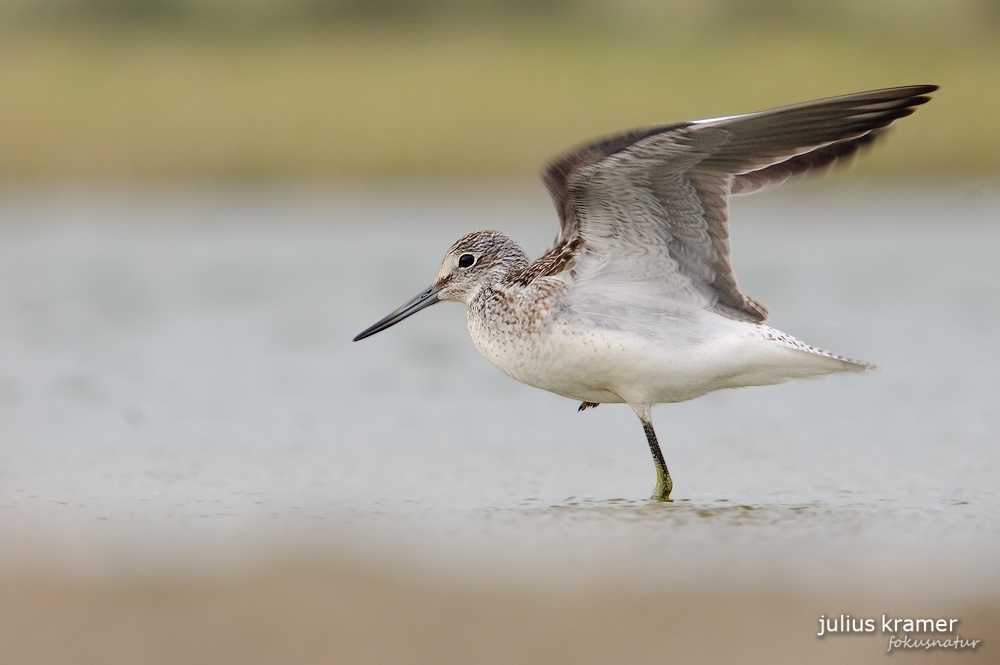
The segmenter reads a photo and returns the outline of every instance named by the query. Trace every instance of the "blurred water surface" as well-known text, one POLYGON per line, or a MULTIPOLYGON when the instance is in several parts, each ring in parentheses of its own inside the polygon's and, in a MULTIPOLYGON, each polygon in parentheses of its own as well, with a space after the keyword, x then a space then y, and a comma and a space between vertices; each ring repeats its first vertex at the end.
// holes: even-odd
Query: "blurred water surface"
POLYGON ((427 286, 450 242, 468 231, 491 227, 507 232, 537 257, 555 234, 556 218, 539 185, 453 188, 432 184, 314 190, 194 189, 150 192, 64 189, 4 192, 0 202, 0 564, 39 555, 82 565, 169 565, 292 547, 347 548, 481 574, 483 570, 572 574, 588 570, 644 584, 751 584, 773 580, 828 587, 907 588, 918 580, 927 593, 997 594, 1000 496, 995 481, 999 466, 1000 190, 983 184, 893 185, 844 190, 828 184, 734 201, 732 229, 735 267, 742 289, 771 308, 771 325, 815 345, 879 364, 877 372, 712 394, 689 403, 656 407, 653 416, 676 484, 673 506, 646 502, 656 478, 641 428, 629 408, 613 404, 580 414, 572 401, 515 383, 480 358, 468 337, 461 305, 442 304, 359 344, 351 337, 427 286))

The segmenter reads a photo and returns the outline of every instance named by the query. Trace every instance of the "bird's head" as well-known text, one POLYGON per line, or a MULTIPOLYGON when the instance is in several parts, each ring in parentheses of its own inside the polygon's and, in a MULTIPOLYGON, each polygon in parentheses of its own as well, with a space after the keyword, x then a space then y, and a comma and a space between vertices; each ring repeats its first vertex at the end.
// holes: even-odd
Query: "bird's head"
POLYGON ((425 308, 442 301, 462 302, 467 305, 486 287, 499 283, 509 274, 528 265, 527 257, 517 244, 507 236, 496 231, 478 231, 464 236, 454 243, 445 255, 435 280, 429 288, 354 338, 358 341, 383 330, 425 308))

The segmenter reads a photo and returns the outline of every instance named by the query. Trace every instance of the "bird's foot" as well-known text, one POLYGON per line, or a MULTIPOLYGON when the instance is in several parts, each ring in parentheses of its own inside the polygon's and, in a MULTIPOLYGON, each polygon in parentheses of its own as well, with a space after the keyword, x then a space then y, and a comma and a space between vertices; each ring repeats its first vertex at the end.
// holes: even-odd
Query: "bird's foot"
POLYGON ((582 402, 577 411, 583 411, 589 408, 595 408, 600 405, 598 403, 586 402, 582 402))
POLYGON ((670 496, 673 487, 672 480, 668 474, 664 477, 658 478, 656 487, 652 496, 651 495, 651 500, 661 502, 672 502, 670 496))

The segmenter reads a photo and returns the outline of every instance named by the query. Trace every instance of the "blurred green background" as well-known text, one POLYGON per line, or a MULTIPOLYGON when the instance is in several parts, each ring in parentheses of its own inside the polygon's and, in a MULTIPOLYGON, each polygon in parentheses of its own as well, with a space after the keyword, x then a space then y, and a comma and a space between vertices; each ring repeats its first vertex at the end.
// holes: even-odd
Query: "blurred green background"
POLYGON ((549 158, 589 138, 629 127, 732 114, 866 89, 918 83, 943 85, 934 102, 898 127, 886 147, 862 162, 865 172, 913 175, 978 174, 1000 171, 1000 0, 708 0, 701 2, 637 0, 148 0, 0 0, 0 180, 11 182, 63 181, 320 180, 411 176, 478 177, 531 175, 549 158))

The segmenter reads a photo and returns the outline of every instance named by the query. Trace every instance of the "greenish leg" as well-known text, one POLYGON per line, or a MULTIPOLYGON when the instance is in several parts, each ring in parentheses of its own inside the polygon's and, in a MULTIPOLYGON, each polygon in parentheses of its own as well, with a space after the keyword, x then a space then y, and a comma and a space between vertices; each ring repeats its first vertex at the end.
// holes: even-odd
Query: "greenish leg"
POLYGON ((641 418, 641 420, 656 467, 657 475, 657 483, 651 500, 663 502, 672 502, 670 495, 672 491, 673 483, 666 465, 653 428, 652 423, 648 420, 641 418))

